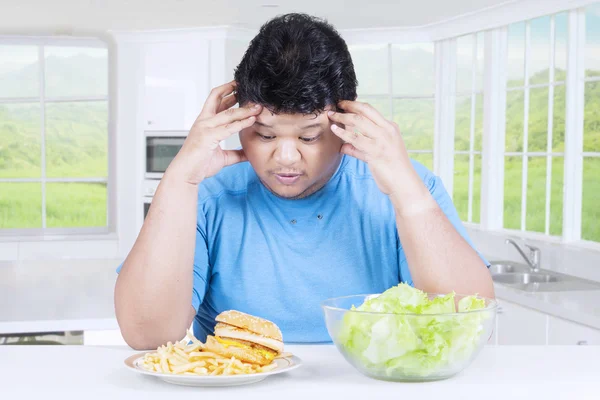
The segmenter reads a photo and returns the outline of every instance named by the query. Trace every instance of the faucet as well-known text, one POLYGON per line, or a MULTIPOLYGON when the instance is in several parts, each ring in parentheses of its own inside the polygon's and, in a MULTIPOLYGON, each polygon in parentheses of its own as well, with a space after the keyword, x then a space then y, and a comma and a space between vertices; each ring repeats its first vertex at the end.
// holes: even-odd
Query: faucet
POLYGON ((520 247, 514 240, 510 239, 506 239, 505 242, 507 244, 512 244, 531 268, 534 272, 538 272, 540 268, 540 259, 541 257, 539 248, 524 244, 529 250, 529 256, 526 255, 520 247))

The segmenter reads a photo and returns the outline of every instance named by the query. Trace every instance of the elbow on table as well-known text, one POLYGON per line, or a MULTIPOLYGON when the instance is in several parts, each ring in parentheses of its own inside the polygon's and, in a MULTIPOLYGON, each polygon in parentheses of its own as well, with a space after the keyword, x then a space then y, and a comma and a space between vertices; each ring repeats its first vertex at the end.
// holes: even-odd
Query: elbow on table
POLYGON ((145 350, 154 350, 168 342, 174 343, 182 339, 185 335, 185 329, 181 329, 165 331, 163 326, 145 326, 141 325, 131 326, 126 326, 126 324, 120 324, 121 333, 124 340, 132 349, 140 351, 145 350))

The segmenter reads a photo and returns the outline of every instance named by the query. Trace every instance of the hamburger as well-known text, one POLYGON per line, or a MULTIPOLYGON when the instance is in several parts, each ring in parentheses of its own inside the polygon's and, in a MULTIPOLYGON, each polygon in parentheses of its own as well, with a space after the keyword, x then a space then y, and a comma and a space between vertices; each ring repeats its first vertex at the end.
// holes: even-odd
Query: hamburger
POLYGON ((283 350, 284 346, 281 332, 277 325, 271 321, 233 310, 220 313, 215 319, 217 323, 214 329, 214 336, 208 336, 206 340, 205 349, 212 352, 228 358, 234 357, 242 361, 263 366, 271 363, 283 350))

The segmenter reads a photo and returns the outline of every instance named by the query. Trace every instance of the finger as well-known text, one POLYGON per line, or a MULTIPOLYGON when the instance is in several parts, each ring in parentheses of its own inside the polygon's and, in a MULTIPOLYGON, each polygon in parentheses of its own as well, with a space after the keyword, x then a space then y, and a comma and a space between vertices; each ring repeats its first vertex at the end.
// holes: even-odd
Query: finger
POLYGON ((351 144, 355 147, 361 151, 367 150, 370 145, 372 140, 359 133, 354 131, 350 131, 339 126, 335 124, 331 124, 331 129, 334 134, 339 137, 344 141, 351 144))
POLYGON ((253 125, 256 120, 256 116, 251 116, 242 120, 238 120, 215 128, 212 130, 216 136, 219 141, 227 139, 230 136, 244 129, 253 125))
POLYGON ((234 93, 230 95, 223 98, 219 107, 217 113, 219 113, 228 109, 234 106, 237 102, 237 95, 234 93))
POLYGON ((199 118, 207 118, 216 114, 223 98, 224 97, 234 92, 237 86, 235 80, 212 89, 206 101, 200 114, 199 118))
POLYGON ((256 116, 262 112, 262 108, 260 105, 256 105, 250 108, 248 107, 230 108, 221 112, 213 117, 205 121, 206 125, 211 128, 215 128, 245 119, 251 116, 256 116))
POLYGON ((341 113, 332 111, 328 111, 328 115, 331 120, 335 122, 339 125, 344 125, 345 127, 349 127, 356 128, 365 136, 372 138, 376 136, 378 130, 382 129, 365 117, 357 114, 349 113, 341 113))
POLYGON ((342 147, 340 151, 342 153, 358 159, 364 162, 367 162, 366 157, 366 155, 351 144, 349 143, 345 143, 342 147))
POLYGON ((235 164, 242 162, 247 161, 247 158, 242 148, 238 150, 225 150, 224 153, 225 155, 224 166, 227 166, 235 164))
POLYGON ((338 106, 343 110, 347 112, 356 114, 361 115, 367 118, 377 125, 382 127, 386 127, 390 122, 383 117, 379 111, 377 111, 374 107, 367 103, 352 101, 344 100, 339 102, 338 106))

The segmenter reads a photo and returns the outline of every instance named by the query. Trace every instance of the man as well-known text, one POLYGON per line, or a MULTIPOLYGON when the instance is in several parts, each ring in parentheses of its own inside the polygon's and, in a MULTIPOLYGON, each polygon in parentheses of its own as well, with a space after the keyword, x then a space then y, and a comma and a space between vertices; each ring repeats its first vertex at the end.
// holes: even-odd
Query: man
POLYGON ((149 349, 181 338, 193 320, 195 335, 202 340, 212 331, 217 313, 232 308, 271 320, 280 325, 286 342, 329 342, 319 303, 328 298, 354 294, 379 293, 403 281, 428 292, 473 294, 494 297, 493 286, 486 264, 471 245, 449 197, 440 180, 420 164, 410 161, 398 127, 367 104, 355 102, 357 81, 346 44, 333 27, 320 20, 301 14, 288 14, 266 23, 251 43, 235 73, 235 80, 212 91, 182 148, 163 177, 137 241, 122 266, 115 290, 116 314, 125 340, 135 349, 149 349), (218 143, 240 131, 241 150, 222 150, 218 143))

